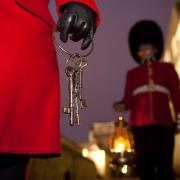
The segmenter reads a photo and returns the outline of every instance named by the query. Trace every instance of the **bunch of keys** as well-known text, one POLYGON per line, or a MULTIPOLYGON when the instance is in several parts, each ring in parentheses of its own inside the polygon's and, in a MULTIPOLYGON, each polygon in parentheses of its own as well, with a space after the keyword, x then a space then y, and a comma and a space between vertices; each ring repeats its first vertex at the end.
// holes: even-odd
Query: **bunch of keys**
POLYGON ((62 108, 62 112, 68 114, 70 118, 69 122, 70 126, 74 126, 74 124, 80 125, 80 123, 79 110, 84 108, 87 107, 86 102, 86 101, 83 97, 83 74, 84 68, 88 65, 86 57, 90 55, 92 52, 94 47, 93 42, 92 42, 90 51, 86 54, 85 55, 81 55, 78 53, 71 53, 60 46, 55 37, 54 38, 55 44, 65 53, 69 56, 66 63, 67 63, 67 65, 65 69, 65 72, 68 78, 68 85, 69 99, 69 103, 68 107, 64 107, 62 108))
POLYGON ((76 54, 72 56, 67 60, 73 62, 73 66, 67 66, 65 69, 65 71, 69 81, 68 83, 69 97, 69 106, 67 107, 63 107, 63 113, 69 114, 70 116, 70 124, 72 127, 75 123, 80 126, 79 110, 84 108, 87 107, 85 98, 84 100, 83 97, 83 71, 84 69, 87 65, 87 61, 85 58, 78 54, 76 54))

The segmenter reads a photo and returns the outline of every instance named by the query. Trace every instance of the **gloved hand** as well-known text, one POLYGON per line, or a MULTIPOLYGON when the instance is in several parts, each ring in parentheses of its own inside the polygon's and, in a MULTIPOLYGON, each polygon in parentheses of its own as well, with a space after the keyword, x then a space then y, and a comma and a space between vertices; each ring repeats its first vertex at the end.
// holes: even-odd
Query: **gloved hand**
POLYGON ((118 112, 121 112, 122 113, 126 111, 126 107, 124 103, 121 101, 116 101, 118 102, 114 102, 113 105, 113 109, 118 112))
POLYGON ((66 5, 62 6, 61 10, 62 16, 58 21, 57 26, 57 28, 60 33, 60 38, 63 42, 67 42, 68 40, 69 35, 71 34, 70 38, 71 40, 76 42, 82 39, 83 39, 81 46, 81 49, 85 49, 89 46, 92 41, 94 34, 96 30, 96 16, 95 12, 85 5, 80 3, 69 3, 66 5))

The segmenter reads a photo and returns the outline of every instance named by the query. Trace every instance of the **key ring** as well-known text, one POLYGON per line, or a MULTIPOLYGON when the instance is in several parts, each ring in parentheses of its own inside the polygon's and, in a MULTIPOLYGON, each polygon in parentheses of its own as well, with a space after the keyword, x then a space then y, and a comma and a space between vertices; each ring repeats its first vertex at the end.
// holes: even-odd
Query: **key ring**
POLYGON ((87 65, 87 61, 86 57, 90 55, 92 52, 94 48, 93 40, 90 46, 90 50, 86 53, 81 55, 80 53, 72 53, 69 51, 63 48, 59 42, 57 36, 56 38, 55 33, 53 33, 52 36, 54 42, 58 49, 59 51, 59 49, 65 54, 70 57, 67 58, 65 71, 69 81, 68 89, 69 91, 69 103, 68 107, 63 107, 62 112, 66 114, 69 114, 70 118, 70 126, 72 126, 75 124, 80 125, 79 108, 84 109, 82 108, 87 107, 86 102, 87 101, 83 98, 82 91, 83 87, 82 83, 83 79, 83 70, 87 65))
POLYGON ((81 57, 84 58, 88 56, 93 52, 94 47, 94 43, 92 40, 91 45, 89 52, 85 54, 82 54, 82 55, 78 53, 72 53, 70 51, 66 50, 61 46, 57 40, 57 39, 53 34, 53 40, 58 48, 62 50, 63 52, 71 57, 73 57, 77 55, 77 54, 81 57))

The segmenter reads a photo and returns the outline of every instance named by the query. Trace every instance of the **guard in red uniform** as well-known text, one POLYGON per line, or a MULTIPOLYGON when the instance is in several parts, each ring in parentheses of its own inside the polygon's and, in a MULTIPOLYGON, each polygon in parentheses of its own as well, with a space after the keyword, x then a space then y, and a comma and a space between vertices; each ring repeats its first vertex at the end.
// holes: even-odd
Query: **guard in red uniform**
POLYGON ((160 62, 161 56, 163 52, 163 36, 160 28, 154 21, 146 20, 145 21, 141 21, 134 25, 130 31, 129 40, 130 49, 133 57, 139 65, 139 66, 127 72, 125 91, 123 100, 114 104, 115 109, 122 111, 123 109, 130 110, 129 126, 132 127, 132 131, 134 136, 137 155, 137 164, 141 180, 173 180, 174 178, 172 164, 174 140, 174 123, 171 111, 169 105, 170 99, 173 103, 177 120, 180 109, 180 95, 179 80, 176 72, 172 64, 168 63, 160 62))
MULTIPOLYGON (((48 10, 48 4, 49 0, 5 0, 0 2, 0 17, 1 21, 0 36, 0 82, 1 86, 0 91, 0 179, 4 180, 19 179, 24 178, 23 165, 27 164, 29 157, 43 155, 57 155, 61 152, 60 143, 60 98, 59 75, 55 50, 52 37, 53 27, 56 26, 52 19, 48 10), (13 170, 10 173, 9 169, 13 170)), ((99 14, 94 0, 56 0, 57 10, 60 16, 57 29, 61 32, 60 38, 63 42, 67 42, 69 34, 71 34, 71 40, 76 41, 83 39, 81 48, 86 49, 91 42, 97 26, 99 22, 99 14)))

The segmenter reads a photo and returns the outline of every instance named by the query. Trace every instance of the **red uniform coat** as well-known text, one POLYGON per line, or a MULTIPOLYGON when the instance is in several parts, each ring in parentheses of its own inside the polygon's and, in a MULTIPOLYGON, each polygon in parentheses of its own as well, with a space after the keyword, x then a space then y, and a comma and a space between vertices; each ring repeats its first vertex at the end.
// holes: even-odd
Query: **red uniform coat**
POLYGON ((125 93, 123 101, 130 111, 130 115, 129 126, 139 126, 157 124, 161 124, 169 127, 173 126, 173 121, 170 110, 169 105, 169 95, 172 100, 176 113, 180 112, 180 97, 179 80, 177 75, 172 64, 168 63, 153 62, 149 67, 146 63, 142 65, 129 71, 128 70, 125 89, 125 93), (152 90, 148 90, 144 88, 151 84, 152 90))
MULTIPOLYGON (((0 93, 0 153, 42 154, 59 153, 60 143, 60 131, 59 127, 60 109, 60 98, 59 77, 58 68, 56 60, 56 54, 52 39, 52 31, 51 27, 55 26, 48 10, 48 0, 4 0, 0 2, 0 17, 1 21, 0 36, 0 86, 1 84, 0 93)), ((97 12, 97 8, 93 0, 75 0, 72 2, 81 2, 87 5, 97 12)), ((62 5, 71 1, 67 0, 57 0, 58 8, 62 5)))

